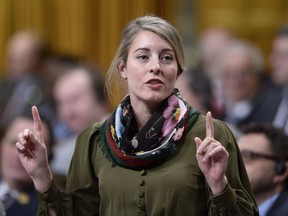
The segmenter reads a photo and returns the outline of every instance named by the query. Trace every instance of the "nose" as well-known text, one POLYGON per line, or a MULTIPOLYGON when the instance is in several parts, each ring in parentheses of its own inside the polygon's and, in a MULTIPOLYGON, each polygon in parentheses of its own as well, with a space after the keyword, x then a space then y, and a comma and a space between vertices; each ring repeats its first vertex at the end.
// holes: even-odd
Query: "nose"
POLYGON ((155 58, 151 60, 150 68, 150 72, 152 73, 159 74, 161 72, 161 68, 159 59, 157 58, 155 58))

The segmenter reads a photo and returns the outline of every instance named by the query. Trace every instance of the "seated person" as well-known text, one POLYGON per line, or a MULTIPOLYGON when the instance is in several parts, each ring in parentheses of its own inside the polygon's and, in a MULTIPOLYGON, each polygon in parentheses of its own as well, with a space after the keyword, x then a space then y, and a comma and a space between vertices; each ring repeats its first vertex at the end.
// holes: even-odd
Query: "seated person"
POLYGON ((260 216, 288 216, 287 206, 288 208, 288 160, 288 138, 283 131, 269 124, 259 124, 251 124, 244 127, 242 136, 238 140, 238 144, 241 152, 254 193, 256 201, 259 207, 260 216))
POLYGON ((224 49, 219 59, 219 63, 222 73, 222 77, 223 91, 225 99, 225 113, 223 119, 225 122, 238 127, 253 122, 272 122, 275 116, 281 100, 281 92, 271 81, 270 77, 263 72, 263 61, 261 53, 256 46, 247 42, 239 40, 236 40, 229 43, 229 45, 224 49))
POLYGON ((53 153, 54 157, 51 166, 52 171, 59 176, 66 178, 76 142, 76 138, 83 129, 94 122, 100 122, 106 119, 108 115, 108 103, 104 88, 104 81, 101 72, 93 65, 83 64, 65 69, 55 77, 52 86, 52 93, 53 99, 59 120, 65 124, 71 133, 70 135, 63 139, 57 141, 56 145, 53 148, 53 153))
MULTIPOLYGON (((1 128, 0 133, 0 148, 1 146, 0 155, 1 180, 0 183, 0 199, 3 203, 6 211, 6 216, 31 216, 36 215, 39 203, 37 195, 32 181, 29 175, 21 164, 15 144, 17 140, 19 131, 20 133, 23 128, 33 129, 33 118, 25 114, 16 118, 9 124, 5 127, 1 128)), ((52 133, 48 123, 42 120, 42 126, 43 138, 47 146, 48 156, 51 160, 51 154, 50 150, 54 142, 52 133)))

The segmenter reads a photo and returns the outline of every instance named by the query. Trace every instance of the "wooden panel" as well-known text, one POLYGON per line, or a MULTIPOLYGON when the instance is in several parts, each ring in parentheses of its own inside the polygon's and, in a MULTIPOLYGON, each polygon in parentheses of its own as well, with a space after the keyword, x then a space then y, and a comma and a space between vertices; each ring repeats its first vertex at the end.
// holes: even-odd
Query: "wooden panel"
POLYGON ((54 51, 59 52, 66 52, 90 60, 99 64, 103 71, 106 71, 117 48, 121 31, 128 21, 140 15, 151 13, 162 16, 176 26, 184 38, 185 46, 191 50, 195 35, 202 32, 206 28, 217 25, 227 27, 234 31, 236 35, 252 41, 261 46, 261 48, 267 54, 270 48, 270 43, 274 33, 279 26, 288 21, 288 0, 239 0, 235 1, 227 0, 123 0, 41 0, 27 0, 23 1, 15 0, 0 0, 0 29, 1 33, 0 38, 0 63, 1 71, 3 71, 3 64, 6 42, 13 32, 20 29, 29 27, 39 32, 45 36, 54 51))
POLYGON ((5 0, 7 1, 3 1, 0 8, 0 28, 1 28, 4 29, 5 29, 5 31, 1 31, 1 29, 0 30, 1 34, 0 35, 0 51, 1 49, 0 56, 0 78, 4 75, 4 71, 3 71, 6 52, 6 44, 7 40, 10 35, 11 30, 10 25, 11 20, 9 8, 11 7, 11 1, 5 0))
POLYGON ((236 1, 224 0, 197 0, 197 18, 198 34, 199 34, 206 29, 213 26, 218 26, 227 28, 233 31, 238 37, 252 41, 263 51, 267 67, 267 56, 270 51, 272 39, 277 29, 287 21, 288 4, 286 0, 240 0, 236 1))

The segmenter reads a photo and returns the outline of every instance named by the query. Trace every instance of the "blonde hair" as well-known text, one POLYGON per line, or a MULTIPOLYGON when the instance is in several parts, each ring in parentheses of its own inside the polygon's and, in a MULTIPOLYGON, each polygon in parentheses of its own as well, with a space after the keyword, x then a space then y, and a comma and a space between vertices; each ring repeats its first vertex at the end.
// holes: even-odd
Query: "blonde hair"
MULTIPOLYGON (((124 86, 119 84, 120 79, 119 68, 119 64, 122 60, 125 64, 128 57, 129 50, 132 44, 136 34, 142 31, 150 31, 156 34, 162 38, 170 44, 175 54, 178 66, 178 76, 186 69, 185 65, 185 61, 183 45, 180 37, 178 32, 170 23, 163 19, 159 17, 151 15, 145 15, 137 18, 133 20, 127 25, 122 34, 119 46, 114 56, 113 60, 107 73, 106 82, 106 88, 109 95, 111 95, 111 91, 115 83, 118 86, 124 86)), ((117 93, 122 93, 118 91, 117 93)))

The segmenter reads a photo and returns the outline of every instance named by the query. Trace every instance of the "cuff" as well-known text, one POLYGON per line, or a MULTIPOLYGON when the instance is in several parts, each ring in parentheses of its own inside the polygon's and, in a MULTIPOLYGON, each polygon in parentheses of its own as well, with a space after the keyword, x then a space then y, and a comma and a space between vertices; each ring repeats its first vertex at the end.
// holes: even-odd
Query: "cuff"
POLYGON ((214 196, 211 194, 210 198, 212 202, 215 206, 223 211, 224 211, 229 208, 234 204, 236 200, 236 196, 233 191, 229 183, 228 182, 227 186, 224 191, 220 195, 214 196))
POLYGON ((59 198, 59 194, 60 192, 56 184, 53 179, 52 183, 47 191, 43 193, 38 192, 38 195, 40 199, 40 202, 46 206, 46 205, 50 208, 54 208, 55 206, 55 204, 59 198))

